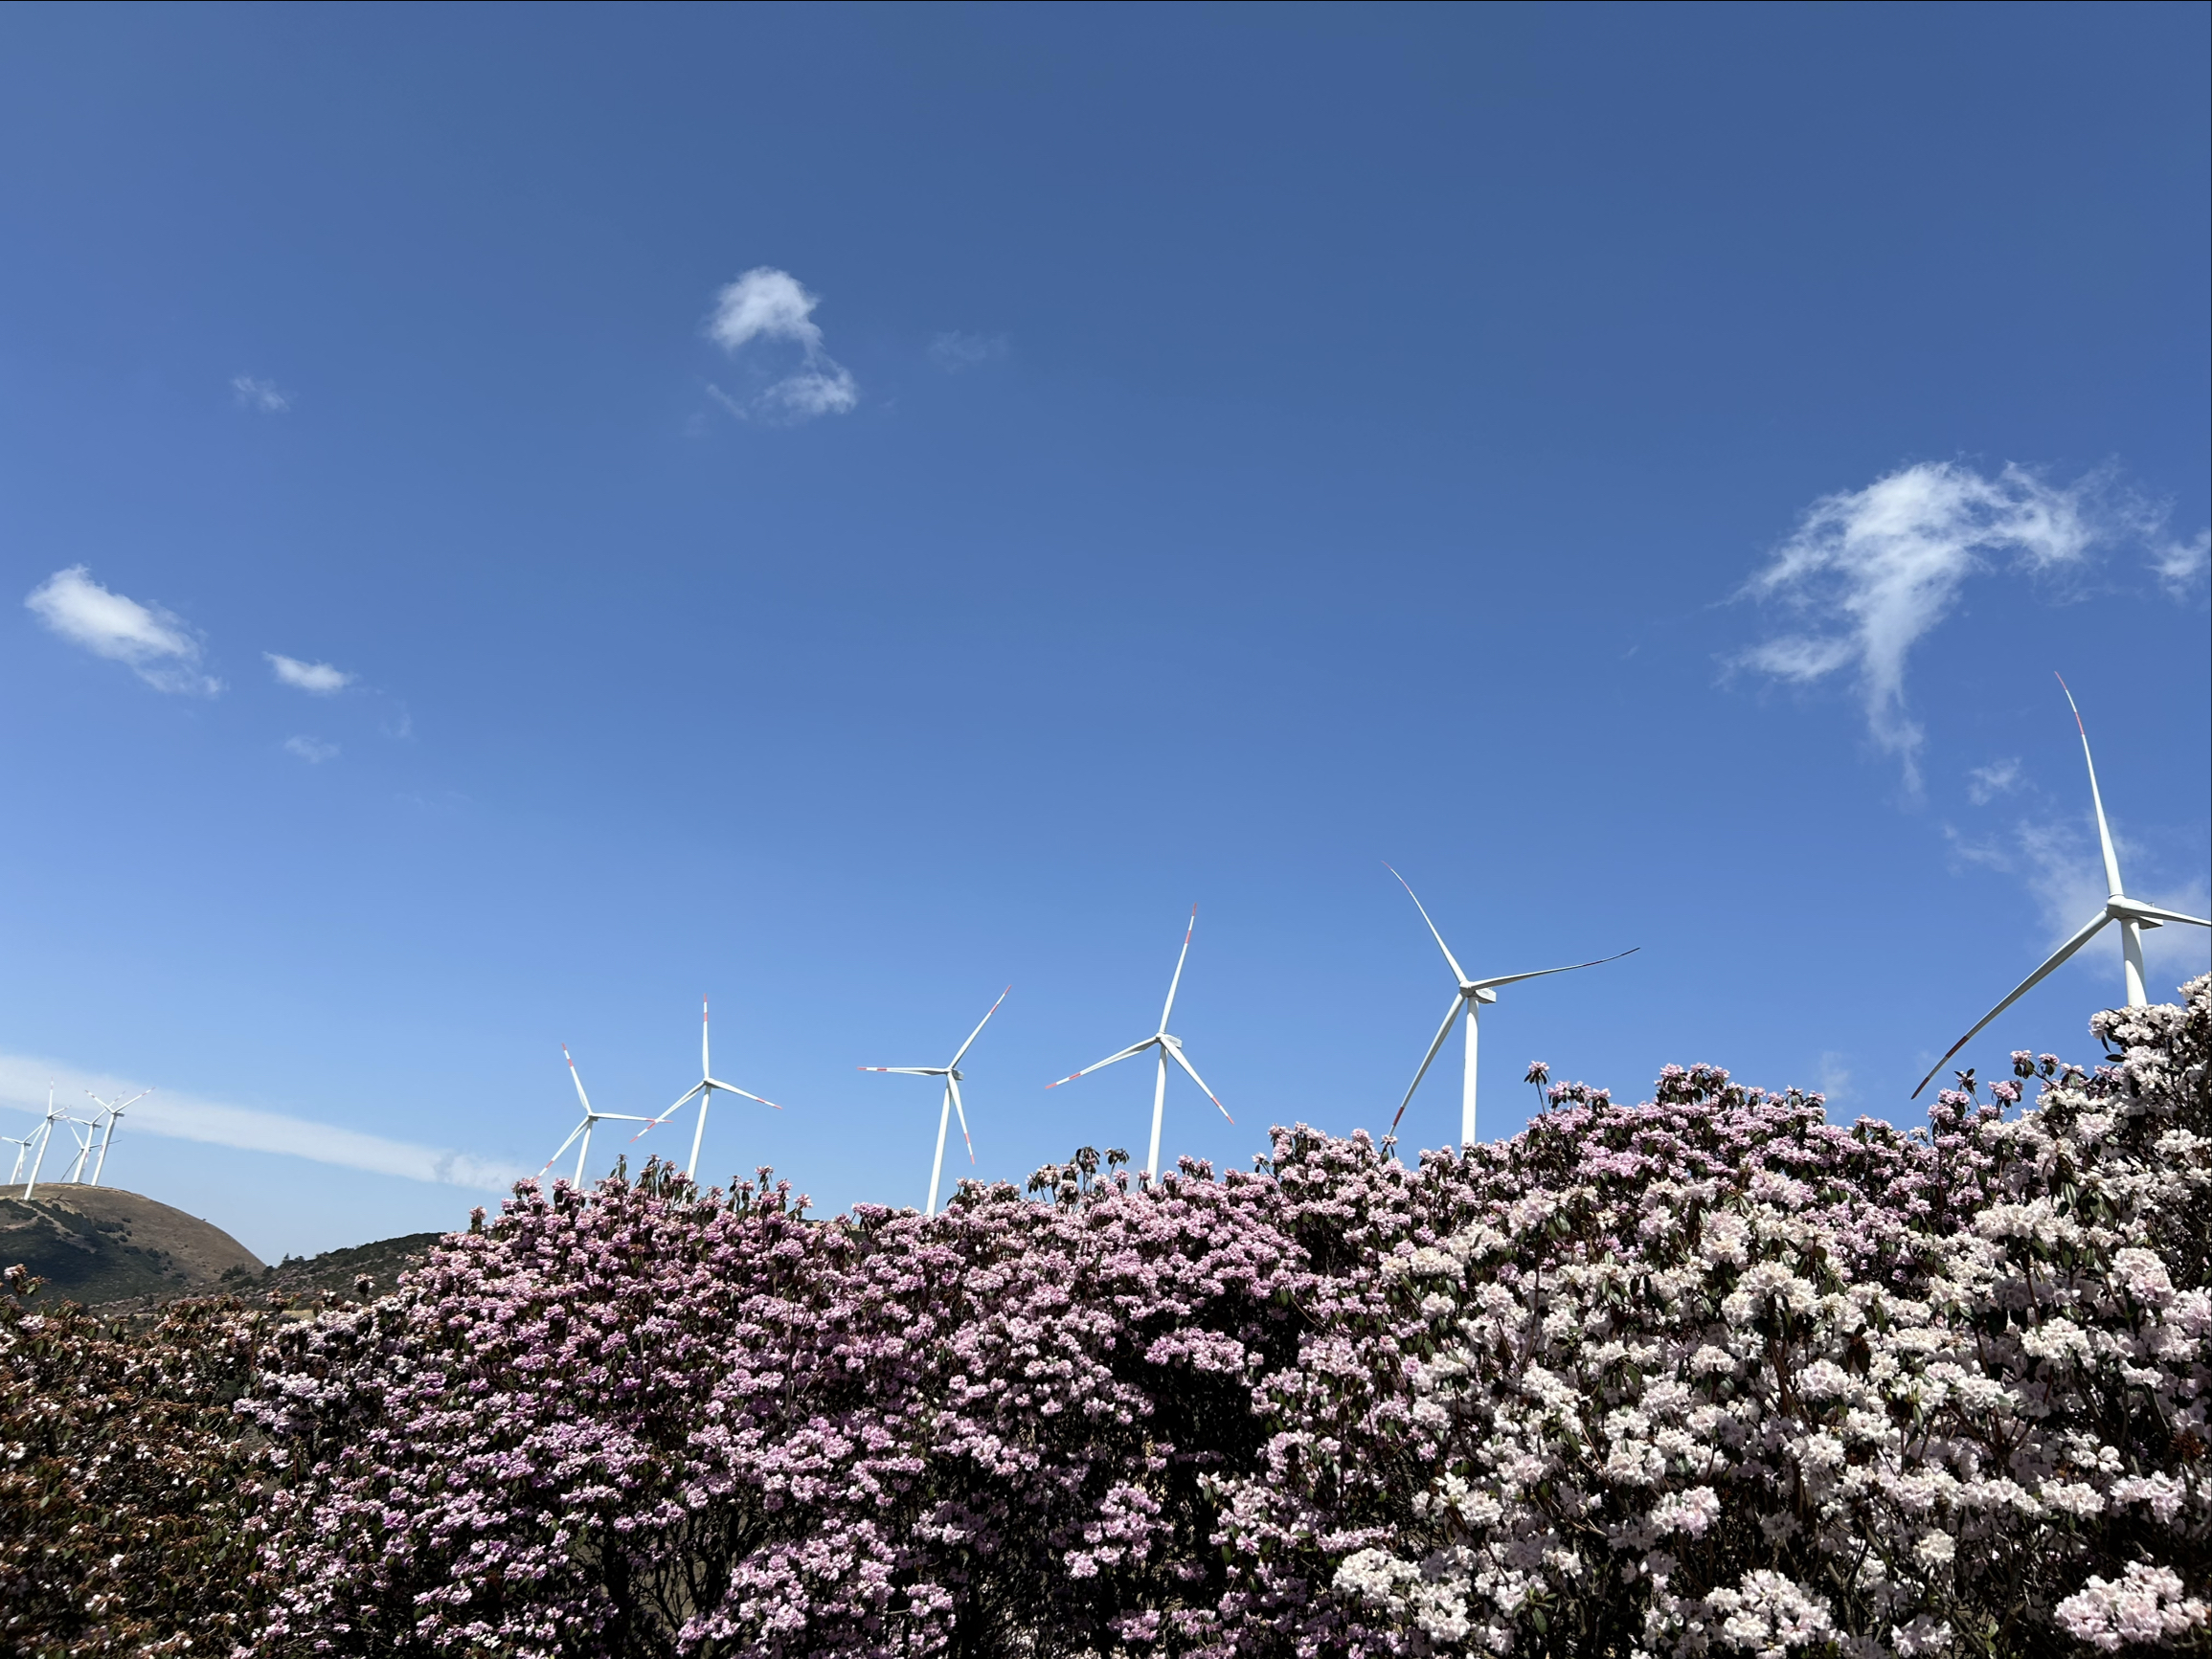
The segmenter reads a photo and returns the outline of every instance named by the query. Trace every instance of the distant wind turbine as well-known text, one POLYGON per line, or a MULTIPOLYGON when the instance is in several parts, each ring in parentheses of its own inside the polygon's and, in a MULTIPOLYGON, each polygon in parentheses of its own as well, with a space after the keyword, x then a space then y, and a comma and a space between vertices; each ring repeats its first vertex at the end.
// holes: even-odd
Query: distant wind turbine
POLYGON ((115 1103, 106 1102, 88 1088, 87 1093, 101 1109, 101 1116, 97 1121, 101 1134, 98 1155, 89 1185, 99 1186, 104 1167, 104 1162, 116 1125, 126 1109, 154 1091, 150 1088, 115 1103))
POLYGON ((939 1188, 942 1161, 950 1115, 958 1111, 972 1165, 975 1159, 959 1087, 963 1076, 958 1065, 1011 989, 1008 985, 946 1066, 930 1068, 864 1066, 857 1068, 867 1072, 944 1077, 945 1087, 925 1216, 935 1214, 939 1188))
POLYGON ((1166 1029, 1195 925, 1195 904, 1157 1033, 1046 1087, 1051 1088, 1104 1068, 1153 1047, 1159 1050, 1149 1152, 1144 1172, 1149 1178, 1157 1179, 1168 1061, 1172 1060, 1185 1071, 1232 1125, 1233 1120, 1184 1054, 1182 1041, 1166 1029))
POLYGON ((540 1179, 574 1143, 581 1136, 572 1186, 581 1191, 592 1132, 597 1122, 614 1120, 651 1123, 651 1119, 641 1114, 599 1113, 592 1106, 572 1057, 563 1042, 561 1048, 584 1112, 583 1120, 548 1160, 539 1173, 540 1179))
POLYGON ((57 1112, 54 1102, 55 1083, 50 1079, 49 1099, 43 1122, 34 1132, 38 1137, 38 1146, 23 1197, 27 1201, 34 1196, 44 1155, 50 1143, 55 1123, 58 1121, 68 1121, 65 1110, 57 1112))
POLYGON ((2131 1008, 2148 1005, 2140 930, 2171 923, 2212 928, 2212 922, 2133 900, 2125 894, 2114 845, 2105 816, 2085 725, 2062 676, 2057 676, 2073 712, 2082 740, 2110 895, 2102 909, 1955 1042, 1918 1084, 1910 1098, 1915 1098, 1951 1059, 2011 1005, 2089 942, 2103 928, 2116 922, 2120 928, 2127 1004, 2131 1008))
POLYGON ((712 1093, 717 1090, 732 1093, 779 1110, 779 1106, 757 1095, 712 1078, 709 1051, 708 1000, 702 998, 702 1079, 657 1117, 652 1119, 633 1138, 633 1142, 661 1123, 666 1122, 694 1098, 699 1099, 699 1109, 687 1174, 696 1179, 701 1144, 712 1093))
POLYGON ((1453 1024, 1464 1010, 1465 1039, 1460 1145, 1473 1144, 1477 1138, 1477 1092, 1479 1005, 1496 1002, 1496 988, 1527 979, 1601 965, 1636 953, 1638 948, 1589 962, 1474 980, 1468 977, 1442 939, 1439 931, 1404 877, 1386 862, 1386 865, 1412 898, 1458 985, 1454 999, 1392 1122, 1392 1132, 1450 1033, 1453 1024))
POLYGON ((0 1136, 0 1143, 15 1145, 19 1148, 8 1185, 12 1186, 21 1183, 24 1161, 30 1155, 32 1146, 37 1132, 22 1137, 0 1136))

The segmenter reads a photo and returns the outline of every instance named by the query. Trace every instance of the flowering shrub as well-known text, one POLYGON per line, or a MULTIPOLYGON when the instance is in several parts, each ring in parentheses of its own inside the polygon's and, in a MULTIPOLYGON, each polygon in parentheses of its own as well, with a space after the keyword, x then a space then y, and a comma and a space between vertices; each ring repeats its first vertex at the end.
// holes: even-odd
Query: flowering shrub
POLYGON ((153 1651, 177 1629, 170 1550, 253 1653, 730 1655, 1754 1655, 2083 1654, 2152 1645, 2212 1651, 2212 1489, 2206 1485, 2212 1311, 2212 978, 2176 1006, 2097 1016, 2109 1061, 2091 1073, 2024 1054, 1985 1101, 1970 1075, 1936 1103, 1928 1132, 1827 1124, 1818 1097, 1746 1089, 1713 1067, 1670 1068, 1643 1106, 1565 1084, 1522 1136, 1406 1165, 1370 1139, 1283 1129, 1253 1171, 1219 1177, 1196 1161, 1152 1187, 1088 1151, 1015 1188, 971 1184, 937 1218, 867 1206, 823 1222, 770 1178, 704 1194, 658 1164, 586 1193, 528 1185, 379 1300, 293 1318, 217 1306, 183 1315, 159 1361, 100 1349, 78 1314, 69 1361, 19 1306, 1 1328, 18 1418, 62 1424, 16 1460, 68 1518, 41 1520, 11 1485, 7 1589, 58 1632, 80 1579, 40 1578, 38 1549, 81 1568, 130 1541, 99 1593, 170 1608, 32 1651, 153 1651), (210 1409, 249 1383, 231 1427, 210 1409))
POLYGON ((1372 1361, 1350 1388, 1309 1362, 1262 1382, 1278 1432, 1264 1474, 1224 1484, 1230 1532, 1256 1587, 1326 1582, 1336 1597, 1289 1598, 1279 1625, 1310 1649, 1553 1653, 2036 1653, 2162 1639, 2204 1645, 2212 1508, 2204 1460, 2212 1305, 2203 1269, 2212 1228, 2212 980, 2186 986, 2187 1005, 2100 1015, 2092 1027, 2114 1056, 2093 1075, 2020 1054, 2016 1075, 2044 1082, 2037 1109, 2002 1122, 2019 1082, 1978 1106, 1971 1087, 1942 1096, 1924 1138, 1863 1120, 1849 1131, 1825 1125, 1816 1099, 1739 1088, 1718 1070, 1669 1068, 1654 1104, 1628 1110, 1577 1087, 1552 1089, 1556 1110, 1505 1146, 1428 1158, 1409 1199, 1412 1223, 1381 1266, 1403 1288, 1388 1318, 1330 1336, 1343 1353, 1404 1352, 1404 1397, 1372 1361))
POLYGON ((140 1328, 107 1325, 73 1303, 49 1304, 20 1266, 10 1270, 0 1301, 0 1642, 10 1653, 41 1656, 226 1651, 252 1632, 254 1550, 248 1528, 258 1498, 244 1425, 230 1405, 247 1385, 256 1347, 251 1321, 234 1301, 178 1303, 140 1328))

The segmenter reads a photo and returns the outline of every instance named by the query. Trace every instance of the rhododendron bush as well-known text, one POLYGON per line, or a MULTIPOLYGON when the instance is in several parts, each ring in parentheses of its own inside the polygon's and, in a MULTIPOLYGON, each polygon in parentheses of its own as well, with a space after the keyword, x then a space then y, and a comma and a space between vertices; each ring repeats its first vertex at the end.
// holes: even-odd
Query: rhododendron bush
POLYGON ((2090 1071, 2016 1055, 2013 1078, 1943 1094, 1925 1132, 1827 1124, 1818 1097, 1746 1089, 1712 1068, 1669 1069, 1644 1106, 1561 1085, 1523 1135, 1407 1166, 1388 1144, 1286 1129, 1252 1173, 1191 1164, 1151 1188, 1089 1152, 1015 1188, 969 1184, 939 1217, 865 1207, 823 1221, 772 1180, 703 1195, 659 1165, 583 1192, 529 1187, 379 1301, 263 1322, 244 1414, 260 1443, 248 1507, 259 1652, 802 1655, 2036 1654, 2212 1646, 2212 1490, 2206 1486, 2212 1326, 2212 980, 2194 981, 2180 1004, 2098 1016, 2108 1061, 2090 1071))

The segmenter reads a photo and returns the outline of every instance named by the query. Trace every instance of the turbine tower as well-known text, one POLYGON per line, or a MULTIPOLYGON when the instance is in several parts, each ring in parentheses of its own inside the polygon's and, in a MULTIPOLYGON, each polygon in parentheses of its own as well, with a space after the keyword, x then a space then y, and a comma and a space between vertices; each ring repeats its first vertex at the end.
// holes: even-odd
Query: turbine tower
POLYGON ((1460 1144, 1464 1146, 1477 1141, 1477 1093, 1479 1006, 1497 1001, 1496 988, 1527 979, 1601 965, 1636 953, 1638 948, 1589 962, 1475 980, 1468 977, 1442 939, 1439 931, 1404 877, 1386 862, 1386 865, 1412 898, 1457 984, 1454 999, 1392 1122, 1392 1132, 1447 1038, 1455 1020, 1464 1015, 1465 1036, 1460 1144))
POLYGON ((701 1145, 712 1093, 717 1090, 732 1093, 779 1110, 780 1107, 774 1102, 712 1078, 709 1052, 708 1000, 702 998, 702 1079, 661 1114, 650 1120, 632 1137, 633 1142, 661 1123, 667 1121, 695 1096, 700 1102, 688 1166, 685 1172, 695 1180, 701 1145))
POLYGON ((2125 895, 2115 849, 2103 809, 2085 725, 2062 675, 2058 677, 2076 720, 2083 745, 2109 892, 2104 908, 1946 1051, 1910 1096, 1915 1099, 1942 1067, 2006 1009, 2075 953, 2106 927, 2116 922, 2120 929, 2128 1007, 2147 1006, 2140 930, 2171 923, 2212 928, 2212 922, 2143 903, 2125 895))
POLYGON ((1157 1069, 1150 1143, 1144 1174, 1157 1181, 1164 1098, 1169 1059, 1184 1069, 1233 1126, 1233 1120, 1184 1054, 1182 1041, 1166 1030, 1195 926, 1195 904, 1157 1033, 1047 1087, 1049 1090, 1153 1048, 1158 1048, 1157 1069))
POLYGON ((85 1091, 101 1109, 102 1114, 96 1121, 101 1131, 98 1156, 89 1184, 96 1186, 100 1184, 114 1129, 125 1110, 153 1091, 149 1088, 113 1104, 103 1100, 89 1090, 85 1091))
POLYGON ((561 1048, 584 1111, 583 1119, 539 1171, 540 1179, 580 1135, 582 1144, 578 1149, 576 1173, 571 1185, 581 1191, 592 1132, 597 1122, 609 1120, 635 1121, 649 1124, 652 1120, 640 1114, 599 1113, 592 1107, 571 1055, 563 1042, 561 1048))
POLYGON ((942 1160, 951 1113, 958 1112, 972 1164, 974 1155, 959 1087, 963 1075, 959 1068, 959 1063, 1010 991, 1008 985, 945 1067, 891 1067, 864 1066, 857 1068, 869 1072, 944 1077, 945 1087, 925 1216, 935 1214, 939 1188, 942 1160))

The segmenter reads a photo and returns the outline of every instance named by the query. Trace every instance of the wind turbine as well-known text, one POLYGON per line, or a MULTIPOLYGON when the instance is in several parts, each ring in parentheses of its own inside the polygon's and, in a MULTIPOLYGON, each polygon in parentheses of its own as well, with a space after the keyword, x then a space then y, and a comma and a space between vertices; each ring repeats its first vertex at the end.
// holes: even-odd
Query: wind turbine
POLYGON ((582 1143, 578 1149, 576 1173, 571 1185, 581 1191, 592 1132, 597 1122, 607 1120, 635 1121, 649 1124, 652 1120, 640 1114, 599 1113, 592 1107, 571 1055, 563 1042, 562 1051, 584 1111, 583 1120, 549 1159, 539 1173, 540 1179, 580 1135, 582 1143))
POLYGON ((1195 904, 1157 1033, 1065 1078, 1047 1086, 1048 1089, 1097 1071, 1153 1047, 1159 1050, 1150 1143, 1144 1173, 1149 1178, 1157 1179, 1168 1061, 1172 1060, 1185 1071, 1233 1126, 1234 1121, 1185 1056, 1181 1040, 1168 1032, 1167 1026, 1195 924, 1195 904))
POLYGON ((77 1151, 69 1165, 69 1172, 63 1178, 64 1183, 82 1184, 83 1169, 91 1155, 98 1124, 98 1119, 81 1120, 64 1116, 60 1121, 69 1126, 73 1141, 77 1143, 77 1151))
POLYGON ((2073 712, 2082 739, 2109 891, 2104 908, 1952 1045, 1915 1087, 1911 1097, 1915 1099, 1941 1067, 2012 1004, 2069 958, 2108 925, 2119 924, 2128 1007, 2147 1006, 2140 930, 2172 923, 2212 928, 2212 922, 2133 900, 2125 894, 2114 846, 2106 819, 2085 726, 2063 676, 2057 676, 2073 712))
POLYGON ((687 1173, 695 1178, 709 1107, 714 1090, 733 1093, 780 1110, 779 1106, 757 1095, 712 1078, 709 1055, 708 1000, 702 998, 702 1079, 657 1117, 646 1122, 645 1127, 632 1137, 634 1141, 673 1115, 695 1097, 699 1099, 699 1111, 687 1173))
POLYGON ((924 1215, 934 1215, 939 1187, 942 1161, 950 1115, 958 1110, 972 1164, 974 1156, 959 1088, 963 1074, 959 1070, 959 1063, 1010 991, 1008 985, 945 1067, 931 1068, 861 1066, 857 1069, 869 1072, 943 1077, 945 1086, 928 1200, 924 1215))
POLYGON ((149 1088, 113 1104, 102 1099, 90 1090, 85 1091, 101 1108, 103 1121, 98 1120, 102 1132, 98 1156, 90 1184, 99 1186, 114 1128, 125 1110, 153 1091, 149 1088))
POLYGON ((34 1159, 31 1174, 23 1195, 26 1201, 34 1196, 44 1155, 51 1139, 55 1121, 67 1121, 66 1112, 56 1113, 54 1102, 55 1084, 50 1080, 49 1100, 44 1120, 34 1132, 38 1138, 38 1148, 34 1159))
POLYGON ((1497 1001, 1496 988, 1526 979, 1600 965, 1637 952, 1638 948, 1589 962, 1475 980, 1468 977, 1442 939, 1439 931, 1404 877, 1386 862, 1386 866, 1409 892, 1438 946, 1457 984, 1454 999, 1391 1124, 1393 1133, 1406 1109, 1449 1035, 1454 1022, 1464 1010, 1465 1054, 1463 1074, 1461 1146, 1477 1140, 1477 1093, 1479 1006, 1497 1001))
POLYGON ((17 1137, 0 1136, 0 1143, 17 1145, 18 1151, 8 1185, 13 1186, 21 1182, 24 1160, 29 1156, 35 1132, 31 1135, 17 1137))

